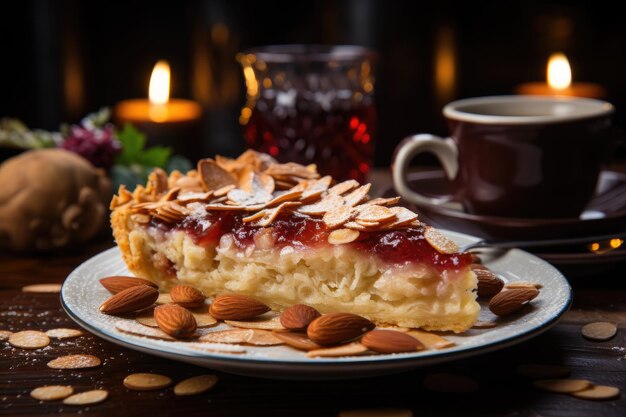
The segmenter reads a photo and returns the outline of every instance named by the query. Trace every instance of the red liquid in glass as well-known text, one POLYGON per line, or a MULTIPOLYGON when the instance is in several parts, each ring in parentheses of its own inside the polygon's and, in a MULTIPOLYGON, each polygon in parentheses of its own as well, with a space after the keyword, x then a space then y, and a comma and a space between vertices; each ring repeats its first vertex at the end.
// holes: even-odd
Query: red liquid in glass
POLYGON ((324 110, 318 105, 302 100, 296 100, 293 107, 276 106, 275 101, 267 101, 259 98, 244 129, 245 140, 252 149, 270 154, 280 162, 295 162, 305 165, 315 163, 321 175, 330 175, 338 181, 353 179, 363 183, 372 163, 376 122, 376 114, 373 104, 368 104, 324 110))
MULTIPOLYGON (((467 253, 446 255, 438 252, 424 239, 422 227, 398 230, 371 232, 361 232, 358 240, 349 244, 361 252, 377 256, 389 264, 403 264, 407 262, 425 262, 434 266, 439 270, 463 268, 471 264, 471 256, 467 253)), ((196 244, 206 246, 217 245, 221 236, 228 233, 232 233, 235 245, 241 250, 254 243, 254 236, 260 229, 242 221, 243 214, 229 211, 209 213, 201 219, 190 218, 177 225, 169 225, 158 220, 152 220, 152 225, 164 230, 183 229, 193 238, 196 244)), ((287 246, 302 249, 326 245, 329 232, 322 220, 301 216, 284 215, 277 218, 271 225, 275 239, 275 247, 280 248, 287 246)))

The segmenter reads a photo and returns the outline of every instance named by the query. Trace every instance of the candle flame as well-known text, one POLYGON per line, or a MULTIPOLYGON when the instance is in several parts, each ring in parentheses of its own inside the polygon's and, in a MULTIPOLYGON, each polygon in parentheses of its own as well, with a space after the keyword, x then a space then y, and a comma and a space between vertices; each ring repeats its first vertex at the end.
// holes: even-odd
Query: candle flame
POLYGON ((163 105, 168 103, 170 91, 170 68, 168 62, 160 59, 155 65, 150 79, 149 90, 149 99, 151 104, 156 105, 163 105))
POLYGON ((559 90, 567 89, 571 84, 572 78, 571 68, 567 57, 561 53, 553 53, 549 59, 547 69, 547 80, 550 87, 559 90))

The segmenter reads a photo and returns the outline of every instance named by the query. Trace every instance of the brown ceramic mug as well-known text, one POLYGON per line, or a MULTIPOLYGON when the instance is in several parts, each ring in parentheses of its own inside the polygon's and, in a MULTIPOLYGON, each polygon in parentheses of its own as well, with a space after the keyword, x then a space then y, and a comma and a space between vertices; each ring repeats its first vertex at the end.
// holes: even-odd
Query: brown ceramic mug
POLYGON ((579 98, 539 96, 494 96, 465 99, 452 102, 444 107, 443 113, 448 122, 450 137, 442 138, 428 134, 420 134, 407 137, 397 147, 392 168, 394 185, 399 194, 409 201, 418 205, 440 205, 456 208, 460 202, 466 211, 473 214, 508 217, 533 218, 577 217, 593 196, 601 168, 611 147, 613 135, 611 124, 614 108, 610 103, 598 100, 579 98), (420 194, 410 188, 406 178, 411 159, 421 152, 430 152, 436 155, 442 164, 453 191, 452 195, 431 197, 420 194))

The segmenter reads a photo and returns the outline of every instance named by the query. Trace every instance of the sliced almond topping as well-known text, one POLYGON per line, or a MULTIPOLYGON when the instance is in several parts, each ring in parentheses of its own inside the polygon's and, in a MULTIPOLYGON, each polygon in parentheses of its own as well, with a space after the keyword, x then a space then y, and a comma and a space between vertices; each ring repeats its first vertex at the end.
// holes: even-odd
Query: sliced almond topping
POLYGON ((63 403, 67 405, 82 405, 95 404, 104 401, 108 396, 108 391, 99 389, 97 390, 92 390, 72 395, 64 399, 63 403))
POLYGON ((334 230, 329 234, 328 239, 328 243, 335 245, 344 244, 350 243, 354 241, 359 237, 360 233, 358 230, 349 229, 340 229, 334 230))
MULTIPOLYGON (((303 192, 297 191, 289 190, 275 197, 270 201, 266 203, 266 207, 273 207, 284 202, 297 202, 300 198, 303 192)), ((298 206, 302 204, 301 202, 298 202, 298 206)))
POLYGON ((348 206, 341 206, 326 212, 323 217, 324 222, 328 228, 333 229, 339 227, 352 220, 359 214, 359 211, 352 207, 348 206))
POLYGON ((590 381, 582 379, 544 379, 534 381, 533 384, 535 387, 546 391, 558 393, 573 393, 587 389, 591 387, 592 385, 590 381))
MULTIPOLYGON (((219 203, 209 203, 211 204, 207 204, 203 207, 207 210, 226 211, 242 211, 246 208, 244 206, 232 205, 223 204, 219 203)), ((260 207, 264 207, 264 205, 260 207)))
POLYGON ((154 168, 152 172, 148 175, 148 184, 146 190, 146 192, 150 193, 153 200, 159 195, 165 193, 168 189, 168 181, 167 174, 160 168, 154 168))
POLYGON ((212 159, 203 159, 198 162, 197 170, 200 175, 199 177, 205 191, 216 190, 229 185, 236 185, 237 183, 236 178, 231 174, 222 168, 212 159))
POLYGON ((254 206, 267 203, 273 199, 272 194, 262 189, 258 190, 254 190, 253 192, 247 192, 236 188, 230 191, 229 191, 227 195, 229 200, 239 206, 254 206))
POLYGON ((455 345, 455 343, 437 334, 421 330, 412 330, 407 333, 419 340, 427 349, 442 349, 451 347, 455 345))
POLYGON ((219 378, 215 375, 208 375, 201 375, 186 379, 178 383, 174 388, 174 394, 180 396, 184 396, 195 395, 203 393, 209 390, 215 386, 219 378))
POLYGON ((313 358, 316 357, 333 357, 354 356, 361 355, 368 352, 368 348, 361 344, 357 342, 347 344, 333 347, 311 350, 307 352, 307 357, 313 358))
POLYGON ((203 192, 207 190, 204 190, 199 178, 187 176, 182 176, 174 181, 172 185, 175 187, 179 187, 182 191, 187 192, 203 192))
POLYGON ((194 192, 188 193, 178 196, 177 200, 181 205, 185 205, 196 202, 208 203, 213 195, 213 191, 209 191, 204 193, 194 192))
POLYGON ((181 187, 175 187, 170 189, 169 189, 166 194, 162 197, 161 197, 160 201, 171 201, 176 200, 178 196, 181 191, 181 187))
POLYGON ((151 218, 149 215, 141 213, 136 213, 131 215, 131 221, 132 219, 135 223, 142 224, 146 224, 150 222, 151 218))
POLYGON ((272 224, 272 223, 281 212, 291 210, 296 207, 300 206, 301 203, 297 202, 285 202, 277 207, 269 209, 264 209, 263 212, 264 212, 263 217, 254 221, 251 225, 261 227, 266 227, 272 224))
POLYGON ((240 178, 239 184, 239 188, 244 191, 251 193, 254 193, 258 191, 264 191, 270 194, 274 192, 275 187, 274 178, 269 175, 262 173, 255 173, 252 169, 252 167, 249 167, 250 170, 245 172, 240 178))
POLYGON ((227 196, 225 195, 229 194, 227 193, 237 187, 233 184, 231 184, 217 189, 213 192, 213 196, 218 197, 227 196))
POLYGON ((420 225, 417 214, 406 208, 401 206, 395 206, 388 209, 395 213, 395 220, 386 224, 384 228, 385 230, 394 229, 398 229, 403 227, 407 227, 411 226, 416 227, 420 225))
POLYGON ((358 214, 355 221, 359 222, 386 223, 391 221, 395 221, 396 217, 395 212, 388 208, 383 206, 368 204, 368 205, 357 206, 358 214))
POLYGON ((620 393, 620 389, 616 387, 612 386, 600 385, 595 385, 591 387, 580 391, 571 393, 571 395, 577 398, 591 400, 604 400, 613 399, 619 397, 620 393))
POLYGON ((349 221, 344 224, 343 227, 346 228, 358 231, 372 231, 371 229, 361 224, 354 221, 349 221))
POLYGON ((158 328, 154 328, 145 326, 139 323, 130 321, 120 321, 116 323, 116 329, 125 333, 157 339, 168 340, 176 340, 175 338, 167 334, 158 328))
POLYGON ((54 369, 80 369, 96 367, 101 365, 101 360, 97 357, 92 355, 82 354, 73 354, 59 357, 48 362, 47 366, 54 369))
POLYGON ((292 162, 281 164, 274 164, 269 166, 265 171, 266 174, 270 175, 275 178, 278 177, 286 177, 293 176, 306 179, 314 179, 319 178, 319 174, 313 171, 302 165, 292 162))
POLYGON ((321 200, 316 203, 302 206, 297 210, 301 213, 313 216, 322 216, 327 212, 331 210, 335 209, 344 205, 344 200, 341 196, 334 194, 328 194, 321 200))
POLYGON ((62 284, 54 283, 47 284, 37 284, 29 285, 22 287, 22 292, 37 293, 59 293, 61 290, 62 284))
POLYGON ((356 206, 366 199, 368 193, 371 187, 371 184, 366 184, 359 187, 350 193, 344 196, 345 201, 345 205, 352 206, 356 206))
POLYGON ((328 189, 328 193, 331 194, 342 195, 356 188, 360 185, 356 180, 351 179, 339 183, 328 189))
POLYGON ((437 229, 430 226, 426 226, 424 232, 424 237, 432 247, 440 253, 445 254, 452 254, 458 252, 459 248, 457 244, 447 237, 437 229))
POLYGON ((270 318, 262 317, 245 321, 225 320, 225 323, 231 326, 240 328, 249 329, 276 330, 286 330, 281 323, 280 316, 270 318))
POLYGON ((50 338, 62 339, 71 338, 80 336, 85 335, 83 331, 77 329, 65 328, 59 328, 55 329, 51 329, 45 332, 50 338))
POLYGON ((219 343, 234 344, 240 344, 247 343, 253 336, 253 329, 230 329, 226 330, 215 331, 202 335, 198 340, 201 342, 219 343))
POLYGON ((63 399, 71 395, 74 390, 72 386, 54 385, 44 386, 36 388, 30 392, 31 397, 41 401, 50 401, 63 399))
POLYGON ((42 348, 46 346, 50 343, 50 338, 44 332, 38 331, 27 330, 14 333, 10 335, 8 341, 12 346, 21 348, 26 349, 37 349, 42 348))
POLYGON ((144 391, 151 390, 156 390, 165 388, 172 384, 172 379, 164 375, 149 373, 136 373, 127 376, 124 380, 123 383, 125 387, 134 390, 144 391))
POLYGON ((383 206, 392 206, 396 204, 400 201, 401 197, 397 196, 398 197, 384 198, 375 198, 371 200, 365 202, 362 204, 371 204, 383 206))

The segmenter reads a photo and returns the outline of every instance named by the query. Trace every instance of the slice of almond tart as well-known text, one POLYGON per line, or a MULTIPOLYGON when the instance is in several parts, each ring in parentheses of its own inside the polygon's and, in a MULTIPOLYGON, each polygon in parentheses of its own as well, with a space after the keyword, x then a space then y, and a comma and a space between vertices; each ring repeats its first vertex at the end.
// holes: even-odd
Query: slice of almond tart
POLYGON ((416 213, 397 205, 399 198, 369 199, 370 184, 361 185, 354 181, 336 183, 329 177, 320 177, 314 166, 304 166, 293 163, 279 164, 268 155, 247 151, 236 159, 222 158, 200 160, 197 169, 184 174, 176 171, 168 175, 159 169, 152 172, 145 187, 140 185, 132 192, 121 187, 111 203, 113 233, 127 266, 135 275, 150 279, 165 291, 181 283, 195 287, 209 297, 229 292, 251 296, 279 311, 294 304, 308 304, 323 313, 342 311, 363 315, 378 324, 446 331, 464 332, 476 321, 480 308, 476 300, 477 279, 470 267, 472 260, 470 254, 458 252, 457 246, 437 230, 420 222, 416 213))

